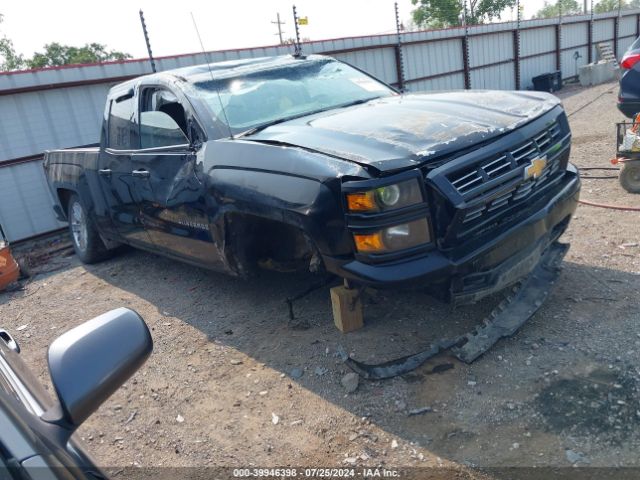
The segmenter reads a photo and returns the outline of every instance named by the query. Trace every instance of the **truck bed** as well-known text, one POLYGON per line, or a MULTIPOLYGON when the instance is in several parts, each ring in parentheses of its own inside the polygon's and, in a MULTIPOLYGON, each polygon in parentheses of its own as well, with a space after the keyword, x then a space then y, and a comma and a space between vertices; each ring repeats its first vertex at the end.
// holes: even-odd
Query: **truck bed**
POLYGON ((46 170, 53 165, 73 165, 90 170, 97 170, 98 166, 99 150, 99 146, 89 147, 65 149, 46 151, 44 155, 44 165, 46 170))

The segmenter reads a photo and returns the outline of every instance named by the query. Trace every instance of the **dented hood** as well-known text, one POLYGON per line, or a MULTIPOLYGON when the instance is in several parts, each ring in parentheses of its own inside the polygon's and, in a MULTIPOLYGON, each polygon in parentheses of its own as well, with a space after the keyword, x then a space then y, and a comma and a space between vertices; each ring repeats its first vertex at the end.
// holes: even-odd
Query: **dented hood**
POLYGON ((522 125, 548 111, 561 102, 554 95, 537 92, 474 91, 456 91, 449 92, 401 95, 374 100, 361 105, 333 110, 293 120, 270 127, 246 138, 246 140, 273 142, 301 147, 371 166, 381 171, 386 171, 412 167, 499 136, 522 125))

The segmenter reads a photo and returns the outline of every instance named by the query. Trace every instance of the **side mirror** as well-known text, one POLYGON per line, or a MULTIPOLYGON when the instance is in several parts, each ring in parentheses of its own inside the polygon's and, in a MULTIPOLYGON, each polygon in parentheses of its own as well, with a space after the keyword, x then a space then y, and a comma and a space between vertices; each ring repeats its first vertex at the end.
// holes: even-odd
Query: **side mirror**
POLYGON ((151 354, 153 343, 150 333, 143 319, 134 311, 124 308, 119 308, 99 316, 63 334, 52 343, 48 352, 48 361, 51 380, 59 399, 60 405, 41 416, 43 420, 64 425, 71 430, 75 430, 110 396, 130 377, 138 370, 151 354))
POLYGON ((189 141, 185 134, 173 118, 168 114, 161 111, 147 111, 140 114, 140 134, 141 148, 155 148, 173 146, 188 145, 189 141))

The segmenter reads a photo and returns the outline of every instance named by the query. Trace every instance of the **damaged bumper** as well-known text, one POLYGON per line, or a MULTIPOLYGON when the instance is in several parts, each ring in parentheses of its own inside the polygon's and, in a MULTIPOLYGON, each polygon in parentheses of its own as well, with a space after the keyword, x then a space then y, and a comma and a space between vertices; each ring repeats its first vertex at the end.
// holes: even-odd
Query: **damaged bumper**
POLYGON ((543 207, 519 223, 504 231, 471 252, 457 258, 446 252, 435 250, 414 258, 387 263, 369 264, 357 260, 349 261, 333 258, 324 258, 327 268, 341 276, 360 284, 375 287, 423 287, 439 285, 439 291, 446 293, 449 299, 457 303, 473 302, 502 289, 530 273, 539 261, 543 253, 566 229, 570 219, 577 207, 579 197, 580 183, 578 172, 574 166, 569 165, 564 175, 561 185, 543 207))
POLYGON ((426 350, 397 359, 378 364, 366 364, 353 359, 341 351, 342 358, 347 366, 364 378, 372 380, 379 380, 405 374, 417 368, 433 357, 444 351, 448 350, 461 361, 471 363, 487 351, 502 338, 511 336, 539 309, 547 298, 560 273, 560 265, 570 245, 554 242, 546 249, 533 269, 525 278, 521 280, 496 308, 473 330, 456 338, 440 340, 430 345, 426 350))

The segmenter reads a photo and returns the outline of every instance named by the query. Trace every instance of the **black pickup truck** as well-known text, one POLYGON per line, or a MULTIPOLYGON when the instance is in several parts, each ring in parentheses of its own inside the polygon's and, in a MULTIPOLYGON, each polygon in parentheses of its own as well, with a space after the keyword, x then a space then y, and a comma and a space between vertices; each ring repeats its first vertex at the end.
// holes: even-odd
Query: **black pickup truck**
POLYGON ((124 243, 210 269, 243 276, 260 267, 285 271, 301 269, 325 270, 358 285, 427 287, 447 299, 472 301, 517 281, 531 270, 550 245, 564 232, 577 205, 580 187, 578 172, 568 161, 571 135, 566 115, 557 97, 540 92, 468 91, 403 94, 358 69, 329 57, 316 56, 249 59, 189 67, 140 77, 113 87, 108 94, 99 147, 46 152, 44 167, 52 190, 60 205, 54 207, 60 219, 68 219, 77 255, 87 264, 103 259, 117 246, 124 243))

